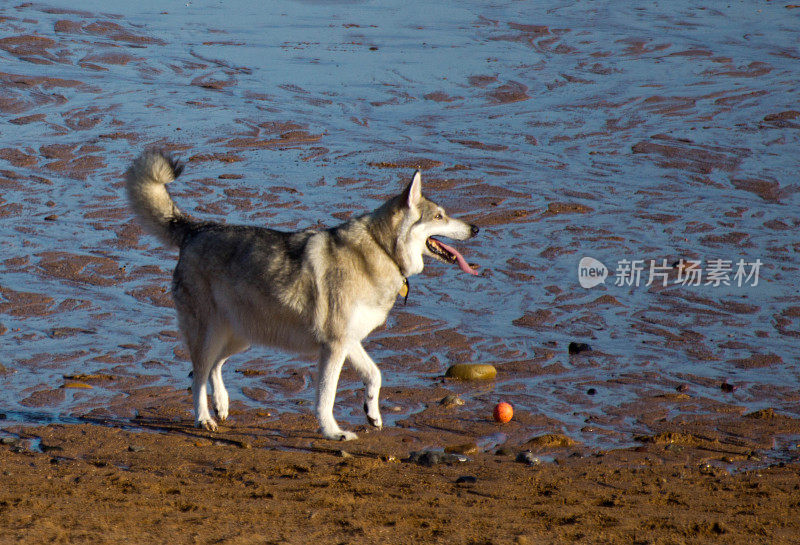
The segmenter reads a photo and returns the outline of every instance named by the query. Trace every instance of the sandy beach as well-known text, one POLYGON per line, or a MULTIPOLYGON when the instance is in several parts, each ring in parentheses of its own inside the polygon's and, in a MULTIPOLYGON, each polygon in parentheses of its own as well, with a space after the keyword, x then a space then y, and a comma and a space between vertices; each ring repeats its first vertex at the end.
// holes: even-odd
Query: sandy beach
POLYGON ((797 203, 800 132, 797 6, 776 2, 707 8, 683 1, 628 10, 613 2, 437 6, 414 0, 393 8, 364 2, 243 1, 234 8, 215 2, 141 3, 54 1, 0 7, 0 543, 638 543, 791 543, 797 540, 800 457, 800 313, 797 203), (169 293, 176 253, 142 231, 124 199, 123 174, 133 158, 148 146, 168 149, 187 164, 171 191, 179 206, 199 218, 288 229, 330 226, 375 208, 421 170, 425 193, 482 230, 478 237, 457 246, 479 275, 431 262, 365 346, 383 371, 383 431, 365 427, 360 378, 345 367, 335 407, 337 420, 361 435, 354 443, 322 440, 313 417, 315 364, 290 355, 259 347, 230 359, 224 371, 232 403, 231 418, 216 435, 193 428, 188 359, 169 293), (448 367, 461 363, 491 364, 498 372, 491 382, 445 379, 448 367), (492 408, 502 400, 514 406, 514 418, 505 425, 492 421, 492 408))

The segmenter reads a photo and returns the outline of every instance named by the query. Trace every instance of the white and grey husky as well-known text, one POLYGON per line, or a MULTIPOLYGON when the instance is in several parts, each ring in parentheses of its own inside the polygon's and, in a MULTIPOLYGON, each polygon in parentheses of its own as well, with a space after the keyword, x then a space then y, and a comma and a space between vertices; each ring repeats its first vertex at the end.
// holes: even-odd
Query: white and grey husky
POLYGON ((222 422, 228 417, 229 399, 220 371, 226 359, 256 343, 319 357, 316 387, 316 415, 325 438, 347 440, 356 439, 356 433, 342 430, 333 417, 333 406, 341 367, 347 358, 362 378, 365 388, 364 409, 368 423, 379 429, 382 425, 379 403, 381 372, 360 343, 372 330, 383 324, 399 293, 407 295, 407 278, 424 270, 423 255, 456 264, 465 272, 476 274, 456 250, 432 237, 437 235, 465 241, 477 234, 478 227, 449 217, 443 208, 421 194, 421 175, 417 171, 404 191, 372 212, 329 229, 285 232, 254 226, 231 225, 194 220, 175 205, 165 186, 180 174, 184 166, 160 151, 147 151, 135 160, 125 176, 129 203, 149 232, 180 251, 171 287, 179 322, 193 363, 193 390, 196 425, 214 431, 218 427, 208 410, 207 383, 211 380, 215 413, 222 422))

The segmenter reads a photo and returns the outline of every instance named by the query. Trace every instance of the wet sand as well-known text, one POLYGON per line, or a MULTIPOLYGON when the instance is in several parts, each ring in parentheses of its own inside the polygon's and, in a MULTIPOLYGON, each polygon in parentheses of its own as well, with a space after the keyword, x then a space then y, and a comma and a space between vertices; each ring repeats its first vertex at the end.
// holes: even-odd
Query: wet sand
POLYGON ((748 448, 684 434, 664 435, 637 448, 584 455, 572 448, 557 449, 534 465, 516 461, 513 449, 471 453, 469 461, 451 461, 430 466, 408 461, 409 443, 405 430, 390 430, 347 445, 317 439, 309 418, 290 423, 272 422, 212 436, 179 426, 146 434, 98 425, 52 426, 25 430, 25 436, 38 438, 32 453, 25 442, 1 446, 3 483, 0 495, 0 542, 7 543, 353 543, 479 543, 483 544, 582 543, 793 543, 798 530, 796 512, 800 479, 797 464, 731 473, 722 459, 746 457, 748 448), (312 442, 308 450, 288 449, 272 438, 285 434, 312 442))
POLYGON ((532 12, 526 3, 456 6, 433 14, 412 1, 390 13, 382 8, 295 2, 242 2, 235 12, 205 1, 175 5, 86 2, 82 9, 58 2, 0 7, 0 113, 6 124, 0 135, 0 428, 0 542, 306 542, 623 543, 789 543, 797 533, 797 473, 800 456, 800 299, 794 282, 800 267, 796 241, 800 128, 796 8, 778 4, 702 9, 683 2, 624 12, 609 5, 565 5, 532 12), (121 178, 131 159, 147 146, 166 147, 187 161, 186 172, 171 189, 180 207, 199 217, 289 229, 331 225, 379 205, 419 167, 427 194, 482 229, 481 236, 457 247, 482 273, 473 278, 434 262, 412 281, 410 297, 365 344, 384 372, 384 431, 364 431, 359 378, 345 368, 336 404, 337 419, 362 433, 356 443, 332 444, 319 438, 311 412, 315 366, 291 356, 257 348, 231 359, 224 371, 232 399, 232 421, 216 436, 192 429, 188 358, 176 326, 168 289, 176 255, 142 232, 123 199, 121 178), (763 261, 758 285, 681 285, 685 260, 763 261), (618 285, 617 263, 626 258, 665 263, 664 283, 618 285), (495 381, 479 383, 446 380, 444 371, 455 363, 490 363, 498 369, 495 381), (605 284, 587 290, 578 285, 577 263, 584 255, 599 259, 612 270, 605 284), (499 400, 514 404, 515 418, 502 427, 490 418, 499 400), (515 461, 529 451, 540 465, 515 461), (587 344, 592 350, 571 353, 570 344, 587 344), (441 404, 455 394, 464 404, 441 404))

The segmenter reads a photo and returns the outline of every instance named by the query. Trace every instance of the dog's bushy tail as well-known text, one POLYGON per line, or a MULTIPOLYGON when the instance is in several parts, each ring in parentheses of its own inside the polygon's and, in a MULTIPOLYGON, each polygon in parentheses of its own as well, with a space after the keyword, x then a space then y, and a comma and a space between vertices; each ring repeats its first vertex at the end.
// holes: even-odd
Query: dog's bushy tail
POLYGON ((171 246, 179 246, 192 223, 191 219, 176 206, 166 188, 166 184, 176 179, 183 170, 183 165, 163 151, 151 150, 145 152, 136 159, 126 173, 126 190, 130 205, 143 224, 146 230, 171 246))

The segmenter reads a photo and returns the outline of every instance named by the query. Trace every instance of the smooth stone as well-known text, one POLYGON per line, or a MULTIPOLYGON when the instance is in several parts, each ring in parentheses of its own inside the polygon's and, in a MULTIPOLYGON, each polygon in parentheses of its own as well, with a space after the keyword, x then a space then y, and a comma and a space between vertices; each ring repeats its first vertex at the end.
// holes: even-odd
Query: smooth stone
POLYGON ((54 451, 61 451, 64 449, 63 448, 59 446, 49 445, 43 443, 39 443, 39 451, 40 451, 44 453, 54 451))
POLYGON ((423 451, 421 452, 413 452, 410 454, 409 461, 416 464, 430 467, 439 464, 441 461, 441 455, 438 453, 430 451, 423 451))
POLYGON ((575 355, 592 350, 588 344, 584 343, 570 342, 568 346, 568 354, 575 355))
POLYGON ((445 448, 445 453, 452 454, 458 454, 473 455, 479 453, 479 446, 475 443, 468 443, 462 444, 449 446, 445 448))
POLYGON ((562 434, 555 433, 551 434, 545 434, 534 438, 528 441, 524 446, 539 448, 548 448, 571 447, 577 445, 578 443, 570 438, 562 434))
POLYGON ((456 394, 448 394, 440 401, 440 405, 446 408, 451 408, 456 406, 460 406, 464 405, 464 401, 456 394))
POLYGON ((90 385, 85 383, 75 382, 66 382, 63 387, 65 388, 74 389, 93 389, 93 386, 90 385))
POLYGON ((412 452, 409 457, 408 461, 419 465, 428 466, 428 467, 440 464, 448 464, 466 462, 470 460, 466 455, 454 453, 448 453, 432 451, 426 451, 412 452))
POLYGON ((541 460, 538 457, 534 456, 532 452, 528 451, 524 451, 517 454, 516 461, 520 463, 525 463, 532 466, 539 465, 541 464, 541 460))
POLYGON ((491 380, 495 378, 497 372, 495 367, 488 364, 456 364, 449 367, 445 373, 445 377, 466 380, 491 380))
POLYGON ((463 454, 453 453, 447 453, 442 456, 443 463, 461 463, 470 461, 469 457, 463 454))

